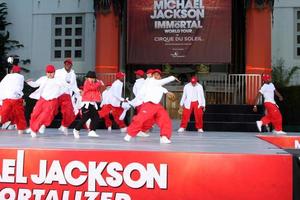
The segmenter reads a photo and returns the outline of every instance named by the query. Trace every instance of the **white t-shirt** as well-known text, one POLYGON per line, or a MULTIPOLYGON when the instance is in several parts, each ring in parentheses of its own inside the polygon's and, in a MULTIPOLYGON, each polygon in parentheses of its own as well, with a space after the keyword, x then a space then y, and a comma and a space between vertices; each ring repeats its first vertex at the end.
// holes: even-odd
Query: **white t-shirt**
POLYGON ((76 75, 73 69, 72 68, 70 72, 68 72, 64 69, 66 68, 60 68, 62 69, 57 69, 55 73, 55 78, 57 78, 61 80, 61 81, 65 81, 67 83, 65 88, 61 88, 63 89, 63 93, 68 93, 66 94, 72 95, 72 91, 73 92, 78 96, 79 96, 79 89, 77 85, 76 79, 76 75))
POLYGON ((259 91, 263 96, 264 98, 264 102, 269 102, 275 104, 276 104, 275 100, 274 99, 274 94, 275 90, 276 90, 274 85, 273 84, 273 83, 266 84, 266 82, 261 88, 259 91))
POLYGON ((7 74, 2 80, 0 83, 0 98, 1 100, 8 99, 17 99, 22 98, 23 94, 22 89, 23 91, 24 83, 24 76, 20 74, 16 73, 10 73, 12 74, 7 74))
POLYGON ((189 83, 184 86, 182 97, 180 102, 180 106, 184 106, 186 109, 190 109, 191 102, 198 101, 198 106, 200 106, 205 107, 206 103, 203 89, 202 85, 198 83, 194 86, 190 83, 189 83))
POLYGON ((124 101, 124 98, 122 96, 123 82, 118 79, 114 81, 110 89, 109 90, 111 95, 109 100, 109 104, 110 104, 115 107, 120 107, 121 100, 122 101, 124 101))

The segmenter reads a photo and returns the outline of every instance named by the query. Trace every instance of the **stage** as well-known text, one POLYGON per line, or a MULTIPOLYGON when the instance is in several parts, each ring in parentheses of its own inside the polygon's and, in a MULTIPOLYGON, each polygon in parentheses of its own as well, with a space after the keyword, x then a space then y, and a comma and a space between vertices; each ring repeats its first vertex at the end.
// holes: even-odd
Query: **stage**
MULTIPOLYGON (((45 134, 38 134, 37 138, 31 138, 30 134, 18 135, 16 131, 10 130, 0 130, 0 146, 3 148, 30 148, 53 149, 86 149, 101 150, 132 151, 150 151, 185 152, 214 153, 235 153, 258 154, 286 154, 286 152, 256 137, 258 133, 244 132, 206 132, 202 133, 187 131, 183 134, 180 134, 174 131, 171 139, 172 143, 170 144, 159 144, 159 131, 156 127, 149 137, 144 138, 140 137, 133 138, 130 142, 125 142, 123 139, 126 133, 121 133, 120 130, 116 129, 111 132, 104 129, 97 130, 98 138, 88 137, 86 130, 81 130, 80 135, 80 139, 74 139, 72 129, 69 129, 69 134, 66 136, 56 129, 50 129, 46 128, 45 134)), ((289 133, 294 135, 297 133, 289 133)))
MULTIPOLYGON (((171 140, 172 144, 159 144, 159 130, 155 127, 148 138, 138 137, 129 142, 122 141, 125 134, 116 129, 111 132, 104 130, 97 130, 98 138, 88 137, 85 130, 81 131, 80 139, 74 139, 71 128, 67 137, 56 129, 46 129, 45 134, 39 134, 37 138, 31 138, 30 134, 18 135, 16 131, 6 130, 0 130, 0 157, 2 163, 0 169, 0 199, 8 199, 8 194, 12 197, 24 199, 113 199, 119 200, 138 199, 199 199, 204 200, 223 199, 234 200, 255 199, 290 200, 294 199, 293 194, 293 155, 274 145, 259 138, 262 137, 275 136, 269 133, 260 134, 251 132, 186 132, 180 135, 174 130, 171 140)), ((300 136, 296 133, 288 133, 288 136, 276 136, 279 137, 300 136)))

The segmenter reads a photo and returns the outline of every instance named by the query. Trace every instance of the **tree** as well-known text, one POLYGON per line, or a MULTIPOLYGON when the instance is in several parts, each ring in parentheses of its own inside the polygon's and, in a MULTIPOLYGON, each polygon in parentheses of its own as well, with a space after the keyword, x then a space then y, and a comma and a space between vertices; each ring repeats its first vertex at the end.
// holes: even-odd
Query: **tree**
POLYGON ((5 3, 0 3, 0 81, 6 74, 7 70, 9 66, 7 62, 7 59, 9 51, 23 47, 23 45, 19 43, 19 41, 10 39, 10 35, 8 31, 7 30, 7 26, 11 25, 11 23, 7 22, 6 18, 8 13, 7 10, 7 4, 5 3))
POLYGON ((291 67, 293 68, 287 69, 284 65, 284 61, 283 59, 279 59, 278 61, 277 59, 276 65, 272 67, 272 79, 275 85, 280 88, 287 87, 289 84, 291 79, 295 72, 299 70, 300 68, 300 67, 296 66, 291 67))

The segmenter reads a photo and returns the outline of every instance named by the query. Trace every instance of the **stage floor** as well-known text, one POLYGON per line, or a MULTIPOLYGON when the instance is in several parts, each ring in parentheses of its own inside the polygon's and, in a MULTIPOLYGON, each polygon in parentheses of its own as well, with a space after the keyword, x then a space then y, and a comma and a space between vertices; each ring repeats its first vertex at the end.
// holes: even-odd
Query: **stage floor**
MULTIPOLYGON (((74 139, 71 128, 69 131, 69 136, 64 135, 56 129, 47 128, 45 134, 38 134, 37 138, 31 138, 30 134, 17 135, 17 131, 9 130, 0 130, 0 144, 1 148, 22 148, 45 149, 61 149, 96 150, 137 151, 148 151, 171 152, 193 152, 220 153, 255 154, 287 154, 287 152, 271 144, 256 137, 258 133, 244 132, 207 132, 201 133, 188 131, 183 134, 179 134, 174 131, 171 139, 172 143, 170 144, 159 144, 159 133, 158 129, 154 129, 147 138, 136 137, 129 142, 122 141, 126 133, 120 133, 120 130, 112 130, 112 133, 102 129, 96 131, 100 137, 96 138, 88 137, 86 129, 80 132, 80 139, 74 139)), ((295 133, 288 133, 288 135, 300 135, 295 133)), ((273 135, 270 133, 263 133, 263 135, 273 135)))

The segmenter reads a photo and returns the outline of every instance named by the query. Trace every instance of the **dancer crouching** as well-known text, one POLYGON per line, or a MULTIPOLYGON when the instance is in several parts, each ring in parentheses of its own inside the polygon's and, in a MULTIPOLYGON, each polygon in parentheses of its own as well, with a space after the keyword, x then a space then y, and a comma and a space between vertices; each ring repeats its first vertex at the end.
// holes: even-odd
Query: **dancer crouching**
POLYGON ((167 94, 167 98, 174 98, 174 94, 169 91, 161 86, 177 79, 173 76, 169 77, 165 79, 161 80, 161 70, 155 69, 152 74, 154 78, 150 80, 146 90, 144 91, 143 104, 140 111, 133 119, 127 130, 128 134, 124 138, 125 141, 130 141, 132 137, 135 137, 143 127, 145 122, 151 120, 155 121, 160 128, 160 143, 167 144, 172 142, 170 140, 172 132, 172 123, 170 118, 167 112, 164 108, 160 103, 163 96, 163 94, 167 94))

